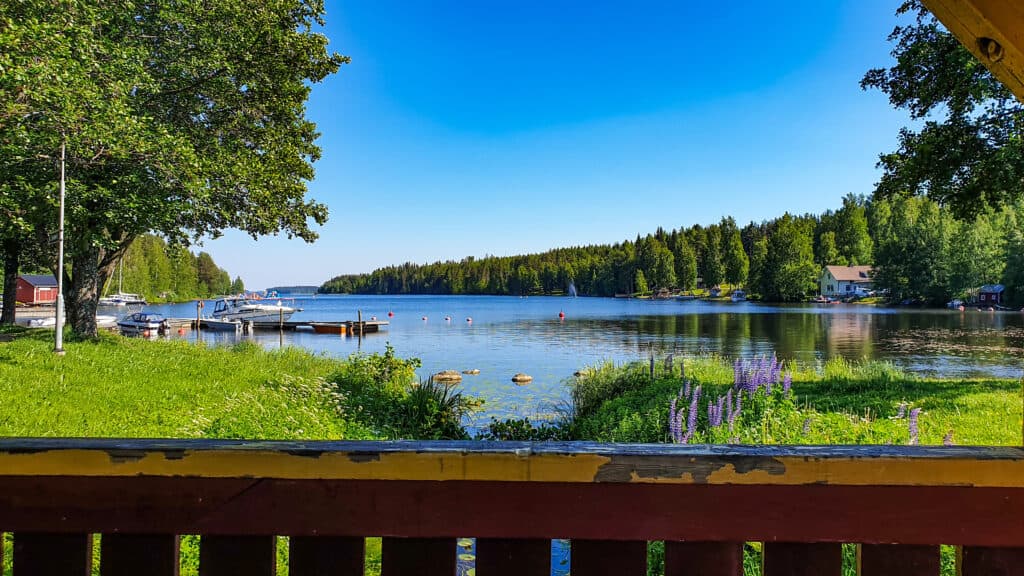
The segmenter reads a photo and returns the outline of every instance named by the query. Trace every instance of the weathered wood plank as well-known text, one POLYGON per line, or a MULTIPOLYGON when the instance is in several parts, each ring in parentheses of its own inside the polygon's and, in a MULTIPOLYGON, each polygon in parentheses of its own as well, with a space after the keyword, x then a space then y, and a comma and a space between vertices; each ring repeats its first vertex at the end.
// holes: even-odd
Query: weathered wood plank
POLYGON ((136 576, 142 574, 149 576, 179 576, 179 564, 180 538, 175 535, 124 534, 103 534, 100 544, 100 576, 136 576))
POLYGON ((90 576, 92 565, 92 534, 79 534, 71 533, 65 534, 17 532, 13 535, 13 576, 90 576))
POLYGON ((960 560, 960 576, 1024 576, 1024 548, 965 547, 961 549, 960 560))
POLYGON ((135 476, 284 479, 537 482, 560 483, 663 483, 709 485, 741 485, 959 486, 1024 488, 1024 448, 852 446, 836 447, 807 446, 725 447, 575 443, 552 444, 465 442, 294 442, 95 440, 0 439, 0 476, 86 476, 131 477, 135 476))
POLYGON ((842 551, 841 544, 825 543, 806 544, 782 542, 764 543, 763 550, 763 576, 842 576, 842 551))
POLYGON ((549 576, 551 560, 551 539, 500 539, 478 538, 476 542, 476 571, 479 576, 549 576))
POLYGON ((1024 5, 1018 2, 1003 0, 923 0, 925 4, 968 50, 1020 99, 1024 101, 1024 5))
POLYGON ((360 576, 364 575, 365 539, 357 537, 293 536, 289 538, 289 575, 294 576, 360 576))
POLYGON ((0 476, 0 530, 83 532, 155 532, 185 534, 266 534, 356 536, 371 534, 402 537, 457 537, 470 534, 485 538, 570 538, 626 540, 811 541, 920 544, 942 543, 993 546, 1020 546, 1020 522, 1024 515, 1024 490, 970 487, 756 486, 486 482, 324 481, 239 480, 188 478, 13 478, 0 476))
POLYGON ((277 540, 275 536, 211 536, 203 535, 200 541, 200 553, 199 576, 274 576, 276 572, 276 554, 277 540))
POLYGON ((571 543, 571 575, 576 576, 602 576, 608 574, 613 574, 623 576, 645 576, 647 572, 647 543, 643 541, 618 541, 574 539, 571 543))
POLYGON ((396 538, 384 537, 382 543, 381 576, 454 576, 456 569, 456 540, 452 538, 396 538))
POLYGON ((739 542, 705 542, 693 541, 687 542, 665 541, 665 576, 687 576, 691 575, 712 576, 740 576, 743 571, 743 544, 739 542))
POLYGON ((897 574, 903 576, 938 576, 940 572, 940 550, 938 545, 933 546, 879 545, 869 545, 865 544, 858 547, 858 576, 885 576, 897 574))

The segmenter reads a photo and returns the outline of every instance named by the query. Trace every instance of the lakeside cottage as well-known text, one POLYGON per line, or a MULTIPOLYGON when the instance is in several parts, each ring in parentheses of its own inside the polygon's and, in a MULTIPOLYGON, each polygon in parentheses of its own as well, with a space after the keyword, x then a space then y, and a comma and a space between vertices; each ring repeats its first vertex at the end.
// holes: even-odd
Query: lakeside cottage
POLYGON ((977 294, 977 303, 980 305, 1001 305, 1003 297, 1006 288, 1001 284, 982 285, 977 294))
POLYGON ((823 268, 819 280, 820 293, 824 296, 833 297, 862 296, 868 291, 873 289, 873 271, 871 266, 863 265, 852 265, 846 266, 830 265, 823 268))
POLYGON ((16 299, 17 302, 30 305, 46 304, 55 303, 57 295, 57 282, 54 276, 50 275, 22 275, 17 278, 16 299))

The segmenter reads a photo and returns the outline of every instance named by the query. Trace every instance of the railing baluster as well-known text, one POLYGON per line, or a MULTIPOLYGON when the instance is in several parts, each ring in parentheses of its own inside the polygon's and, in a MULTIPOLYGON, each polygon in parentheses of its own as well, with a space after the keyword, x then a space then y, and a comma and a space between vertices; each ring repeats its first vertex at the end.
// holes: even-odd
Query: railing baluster
POLYGON ((735 542, 689 542, 665 541, 665 576, 686 576, 690 575, 713 576, 738 576, 742 574, 743 568, 743 543, 735 542))
POLYGON ((273 576, 276 572, 276 550, 277 542, 275 536, 211 536, 203 535, 200 541, 200 553, 199 576, 273 576))
POLYGON ((973 547, 963 546, 960 555, 960 576, 1019 576, 1024 575, 1024 548, 973 547))
POLYGON ((571 575, 576 576, 586 576, 610 574, 625 576, 644 576, 647 572, 647 543, 643 541, 617 541, 573 539, 571 543, 571 575))
POLYGON ((294 576, 360 576, 364 575, 365 539, 357 537, 300 537, 294 536, 289 538, 289 575, 294 576))
POLYGON ((479 576, 546 576, 550 575, 551 553, 551 541, 547 539, 490 539, 478 538, 476 542, 476 571, 479 576))
POLYGON ((763 576, 842 576, 842 545, 835 543, 765 543, 763 547, 763 576))
POLYGON ((14 534, 13 551, 13 576, 87 576, 91 573, 92 555, 92 534, 63 534, 19 532, 14 534))
POLYGON ((452 538, 400 538, 384 537, 382 541, 381 576, 454 576, 456 569, 456 540, 452 538))
POLYGON ((898 573, 902 576, 938 576, 940 572, 940 553, 939 546, 915 545, 875 545, 863 544, 858 547, 858 575, 863 576, 884 576, 898 573))
POLYGON ((102 576, 132 576, 142 574, 154 576, 177 576, 179 572, 179 564, 180 538, 175 535, 104 534, 101 539, 100 572, 102 576))

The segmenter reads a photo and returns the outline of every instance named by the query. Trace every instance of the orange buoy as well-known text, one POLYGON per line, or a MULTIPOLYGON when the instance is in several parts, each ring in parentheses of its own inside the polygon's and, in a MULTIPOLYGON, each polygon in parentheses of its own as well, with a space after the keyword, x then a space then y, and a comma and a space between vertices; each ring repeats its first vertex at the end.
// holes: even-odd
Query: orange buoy
POLYGON ((150 330, 146 329, 144 329, 142 335, 143 333, 143 337, 148 338, 150 337, 150 330))
POLYGON ((393 317, 394 315, 393 311, 389 311, 388 313, 388 317, 393 317))
POLYGON ((186 334, 186 330, 184 327, 180 327, 178 330, 178 335, 182 336, 186 334))

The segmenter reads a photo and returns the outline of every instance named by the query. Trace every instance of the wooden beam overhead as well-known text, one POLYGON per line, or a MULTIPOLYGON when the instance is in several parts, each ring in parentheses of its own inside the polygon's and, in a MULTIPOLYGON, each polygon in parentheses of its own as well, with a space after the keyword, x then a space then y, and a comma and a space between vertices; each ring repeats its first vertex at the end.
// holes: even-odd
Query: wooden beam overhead
POLYGON ((1024 102, 1024 3, 1017 0, 922 0, 925 5, 957 38, 962 44, 1020 99, 1024 102))

